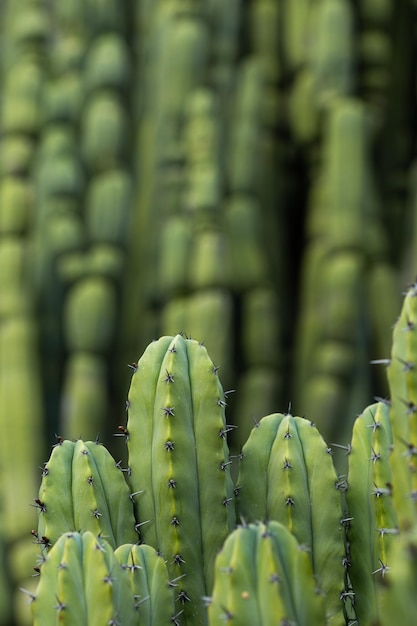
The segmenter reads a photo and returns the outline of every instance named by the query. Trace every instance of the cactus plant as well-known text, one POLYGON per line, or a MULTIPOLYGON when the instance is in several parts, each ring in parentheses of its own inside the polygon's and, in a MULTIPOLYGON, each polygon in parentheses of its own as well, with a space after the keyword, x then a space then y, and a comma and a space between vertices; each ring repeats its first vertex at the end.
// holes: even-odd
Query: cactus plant
POLYGON ((177 335, 163 337, 149 346, 135 367, 128 398, 127 440, 129 453, 130 483, 133 492, 139 492, 136 499, 137 513, 144 541, 155 548, 167 559, 170 576, 179 578, 177 599, 184 604, 185 623, 205 624, 206 620, 201 598, 209 593, 213 583, 213 570, 216 553, 234 524, 233 487, 230 475, 224 408, 226 403, 215 365, 211 361, 204 346, 193 340, 177 335))

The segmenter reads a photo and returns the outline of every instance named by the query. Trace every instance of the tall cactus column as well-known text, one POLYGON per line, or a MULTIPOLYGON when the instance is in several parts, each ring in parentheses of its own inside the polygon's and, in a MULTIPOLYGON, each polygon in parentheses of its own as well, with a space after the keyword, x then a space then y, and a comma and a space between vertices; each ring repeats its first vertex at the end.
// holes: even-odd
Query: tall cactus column
POLYGON ((207 621, 202 598, 210 593, 213 583, 214 559, 224 540, 234 525, 233 487, 229 471, 229 459, 226 441, 227 428, 224 415, 224 395, 215 368, 201 343, 178 336, 163 337, 149 346, 135 367, 128 399, 128 421, 126 433, 128 441, 131 489, 136 495, 137 514, 144 542, 154 547, 166 559, 171 578, 177 579, 178 600, 182 624, 204 625, 207 621))

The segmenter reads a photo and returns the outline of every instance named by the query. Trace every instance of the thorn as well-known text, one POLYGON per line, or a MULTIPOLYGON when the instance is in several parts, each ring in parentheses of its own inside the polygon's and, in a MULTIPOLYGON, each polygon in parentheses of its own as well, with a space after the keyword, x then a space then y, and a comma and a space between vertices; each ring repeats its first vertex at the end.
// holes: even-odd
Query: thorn
POLYGON ((391 401, 389 399, 380 397, 381 396, 374 396, 374 400, 377 402, 379 402, 387 406, 389 406, 391 405, 391 401))
POLYGON ((225 428, 221 429, 219 432, 219 436, 224 439, 226 438, 227 433, 231 432, 234 429, 238 427, 235 425, 226 425, 225 428))
POLYGON ((169 384, 174 382, 174 375, 172 374, 167 370, 166 371, 166 376, 163 381, 169 384))
POLYGON ((184 611, 182 610, 175 615, 171 618, 172 623, 173 621, 174 626, 180 626, 179 617, 182 615, 184 611))
POLYGON ((385 565, 381 559, 378 559, 380 563, 381 567, 376 570, 372 572, 372 576, 373 575, 377 573, 381 573, 381 576, 384 577, 387 572, 387 571, 391 569, 386 563, 385 565))
POLYGON ((133 372, 136 373, 138 369, 138 364, 137 362, 133 362, 129 364, 126 365, 130 368, 133 369, 133 372))
POLYGON ((136 601, 134 607, 135 609, 139 609, 142 604, 143 604, 150 599, 150 595, 146 596, 140 600, 139 599, 140 596, 135 596, 135 599, 138 599, 137 603, 136 601))
POLYGON ((145 490, 141 490, 139 491, 133 492, 129 494, 129 498, 133 501, 135 496, 139 495, 145 492, 143 491, 145 490))
POLYGON ((30 604, 36 599, 36 595, 27 590, 22 587, 19 587, 20 591, 27 595, 29 598, 29 604, 30 604))
POLYGON ((180 565, 184 563, 185 563, 185 561, 180 554, 175 554, 174 556, 173 554, 173 559, 172 563, 176 565, 180 565))
POLYGON ((338 448, 346 450, 346 455, 350 455, 352 451, 352 447, 351 444, 344 445, 340 444, 332 443, 330 445, 338 448))
POLYGON ((381 364, 388 365, 391 363, 391 359, 374 359, 376 360, 372 360, 368 363, 373 364, 381 364))
POLYGON ((145 521, 136 523, 134 526, 135 531, 138 532, 139 532, 139 530, 142 526, 151 522, 153 520, 147 520, 145 521))
POLYGON ((183 574, 175 578, 170 580, 168 583, 169 586, 172 587, 177 587, 178 585, 178 581, 179 581, 187 575, 185 574, 183 574))
POLYGON ((185 590, 181 590, 178 594, 176 601, 180 601, 180 603, 184 605, 187 602, 191 601, 185 590))

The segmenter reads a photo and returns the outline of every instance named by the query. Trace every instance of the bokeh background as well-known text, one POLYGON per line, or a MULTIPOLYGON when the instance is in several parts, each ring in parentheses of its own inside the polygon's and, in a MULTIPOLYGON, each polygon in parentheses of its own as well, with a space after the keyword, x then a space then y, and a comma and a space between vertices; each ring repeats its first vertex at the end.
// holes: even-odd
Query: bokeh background
POLYGON ((132 365, 154 338, 180 332, 205 343, 228 393, 227 420, 234 428, 230 443, 237 453, 256 421, 270 412, 290 412, 313 420, 329 443, 348 444, 353 420, 375 397, 387 397, 384 359, 390 358, 391 328, 399 313, 403 289, 417 274, 416 59, 416 1, 405 0, 0 0, 0 625, 25 626, 31 624, 28 597, 18 588, 33 589, 37 547, 30 532, 36 525, 36 500, 42 467, 58 437, 101 440, 118 460, 126 457, 121 439, 112 436, 126 421, 125 406, 132 365))

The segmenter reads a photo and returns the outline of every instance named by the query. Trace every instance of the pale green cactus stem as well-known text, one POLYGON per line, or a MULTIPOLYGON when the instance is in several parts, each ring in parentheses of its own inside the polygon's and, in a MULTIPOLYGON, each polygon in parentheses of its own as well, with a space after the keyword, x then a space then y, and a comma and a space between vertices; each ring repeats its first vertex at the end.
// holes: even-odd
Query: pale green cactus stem
POLYGON ((393 451, 390 459, 392 471, 393 499, 398 518, 399 529, 407 529, 417 523, 417 513, 416 508, 417 492, 417 384, 415 363, 417 359, 417 286, 413 285, 407 292, 404 300, 399 318, 394 326, 391 357, 387 370, 390 395, 390 418, 393 436, 393 451))
POLYGON ((175 606, 175 589, 177 581, 169 579, 167 568, 163 558, 151 547, 145 544, 140 545, 124 544, 115 550, 115 555, 124 569, 128 572, 132 591, 137 609, 139 618, 137 622, 138 626, 171 626, 176 618, 177 613, 181 613, 181 609, 175 606))
POLYGON ((416 617, 415 612, 415 604, 417 592, 417 544, 416 527, 410 531, 401 533, 391 552, 390 567, 380 586, 379 593, 379 600, 382 607, 380 621, 381 626, 390 626, 394 624, 401 624, 401 626, 414 626, 416 617))
POLYGON ((135 527, 135 520, 130 492, 121 470, 105 447, 95 442, 60 440, 53 450, 50 458, 43 468, 43 474, 38 498, 33 501, 38 510, 38 530, 36 535, 38 543, 48 548, 58 540, 61 534, 70 531, 90 531, 105 538, 114 550, 119 544, 137 541, 138 537, 135 527))
POLYGON ((272 521, 267 524, 262 523, 239 527, 229 535, 217 557, 215 566, 216 576, 212 597, 207 599, 210 626, 221 626, 226 623, 232 626, 252 626, 257 623, 266 626, 274 626, 294 623, 300 626, 323 626, 325 622, 325 613, 323 599, 317 591, 309 557, 286 527, 278 522, 272 521))
POLYGON ((238 480, 238 514, 248 522, 276 520, 287 526, 299 543, 305 547, 310 557, 317 586, 325 597, 328 624, 340 625, 344 624, 341 596, 344 586, 343 558, 345 553, 341 528, 342 510, 340 493, 337 488, 338 482, 331 457, 330 450, 313 424, 305 419, 277 413, 264 417, 252 431, 243 449, 238 480))
POLYGON ((177 598, 184 610, 181 619, 184 624, 206 624, 206 617, 202 597, 210 593, 213 583, 214 559, 224 540, 234 525, 233 487, 230 475, 230 464, 226 439, 228 428, 225 421, 225 397, 217 375, 217 370, 203 345, 178 335, 163 337, 150 345, 134 368, 128 399, 128 421, 126 433, 128 441, 130 474, 129 479, 133 492, 138 492, 136 499, 138 521, 144 542, 154 547, 166 559, 170 577, 178 579, 177 598))
POLYGON ((32 596, 33 626, 53 626, 59 623, 68 626, 132 626, 138 623, 134 597, 129 582, 129 575, 116 558, 110 545, 104 539, 96 537, 92 532, 78 533, 64 533, 51 549, 40 567, 40 578, 36 592, 32 596))
POLYGON ((390 549, 398 534, 397 519, 393 505, 390 460, 392 445, 392 436, 388 405, 380 402, 366 408, 356 420, 354 424, 349 457, 348 486, 346 493, 348 528, 348 552, 346 558, 346 567, 355 595, 355 610, 360 623, 370 623, 379 616, 379 600, 377 594, 378 579, 383 578, 388 569, 390 561, 390 549))

